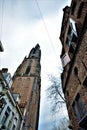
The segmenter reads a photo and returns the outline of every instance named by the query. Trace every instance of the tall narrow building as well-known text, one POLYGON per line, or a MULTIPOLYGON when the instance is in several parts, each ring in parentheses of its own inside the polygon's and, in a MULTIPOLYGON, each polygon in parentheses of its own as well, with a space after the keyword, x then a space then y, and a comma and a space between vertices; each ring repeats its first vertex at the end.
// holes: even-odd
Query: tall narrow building
POLYGON ((87 130, 87 0, 73 0, 71 1, 71 5, 70 7, 66 6, 63 10, 64 11, 62 23, 60 38, 62 45, 62 50, 61 57, 63 68, 63 72, 61 76, 62 82, 63 91, 66 99, 66 102, 69 115, 72 125, 72 129, 75 130, 87 130))
POLYGON ((39 113, 40 97, 41 78, 40 74, 41 70, 40 60, 41 58, 41 52, 39 44, 38 44, 33 48, 32 48, 29 54, 29 56, 24 58, 24 59, 17 69, 13 77, 13 82, 12 87, 11 89, 15 99, 18 103, 23 114, 23 119, 21 127, 22 130, 37 130, 38 128, 39 113))

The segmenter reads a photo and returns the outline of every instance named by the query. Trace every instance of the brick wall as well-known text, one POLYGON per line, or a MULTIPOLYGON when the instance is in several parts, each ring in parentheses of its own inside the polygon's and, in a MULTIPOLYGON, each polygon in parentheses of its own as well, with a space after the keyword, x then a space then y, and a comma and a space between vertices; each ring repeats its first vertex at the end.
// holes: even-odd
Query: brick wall
MULTIPOLYGON (((64 68, 64 70, 62 76, 62 85, 67 103, 67 107, 69 115, 71 121, 73 126, 73 130, 83 130, 83 129, 79 127, 79 115, 84 116, 85 111, 87 111, 87 82, 87 61, 87 16, 85 21, 85 17, 87 13, 87 0, 72 0, 70 9, 68 21, 66 27, 67 28, 63 27, 65 25, 63 24, 62 23, 60 38, 61 41, 63 46, 62 53, 61 55, 63 55, 63 53, 68 52, 69 56, 70 55, 71 61, 71 62, 67 64, 64 68), (76 47, 74 53, 72 53, 72 56, 69 51, 69 49, 70 48, 67 44, 66 41, 68 33, 68 31, 70 23, 69 19, 73 19, 75 23, 77 32, 77 38, 76 47), (83 106, 84 113, 82 112, 79 113, 79 110, 76 114, 76 112, 78 109, 76 105, 77 102, 77 105, 81 105, 82 108, 83 106), (81 99, 77 99, 77 95, 79 98, 81 99), (65 30, 62 29, 65 28, 65 30), (80 12, 79 10, 80 8, 80 12), (63 32, 63 36, 62 34, 63 32), (83 2, 85 3, 82 3, 83 2)), ((63 17, 63 21, 66 21, 67 17, 63 17)))

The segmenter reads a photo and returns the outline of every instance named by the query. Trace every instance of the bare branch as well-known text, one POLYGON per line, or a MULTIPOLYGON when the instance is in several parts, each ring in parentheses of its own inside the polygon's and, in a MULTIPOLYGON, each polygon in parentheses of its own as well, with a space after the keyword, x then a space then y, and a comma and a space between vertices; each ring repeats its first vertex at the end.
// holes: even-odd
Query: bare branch
POLYGON ((65 98, 64 98, 62 90, 61 83, 60 79, 59 79, 52 75, 48 75, 49 81, 50 81, 50 85, 47 89, 46 92, 47 90, 47 95, 48 99, 51 99, 53 107, 52 105, 52 111, 55 111, 56 109, 61 107, 63 103, 64 104, 66 102, 65 98))

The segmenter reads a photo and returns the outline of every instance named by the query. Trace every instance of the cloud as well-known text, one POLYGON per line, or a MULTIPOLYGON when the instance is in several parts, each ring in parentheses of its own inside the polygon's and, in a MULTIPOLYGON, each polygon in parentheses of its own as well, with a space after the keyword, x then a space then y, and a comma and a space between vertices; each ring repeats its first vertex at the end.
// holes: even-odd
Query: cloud
POLYGON ((46 17, 51 17, 55 15, 53 14, 58 14, 58 13, 61 9, 61 8, 65 7, 63 5, 71 2, 68 0, 67 1, 63 0, 62 1, 60 0, 14 0, 16 1, 10 0, 4 0, 4 15, 8 15, 8 17, 10 17, 15 20, 17 17, 17 22, 21 20, 23 21, 27 21, 25 22, 27 23, 31 22, 32 24, 32 20, 36 20, 36 21, 41 19, 40 12, 38 8, 38 5, 41 11, 43 16, 45 17, 48 16, 46 17))
MULTIPOLYGON (((24 56, 27 55, 32 47, 35 46, 36 43, 39 43, 41 47, 42 53, 42 64, 44 63, 45 70, 47 71, 47 69, 45 69, 50 67, 47 67, 47 63, 50 62, 51 62, 50 70, 49 71, 51 70, 51 67, 54 68, 56 64, 55 65, 56 60, 59 64, 60 60, 59 57, 57 53, 59 52, 56 52, 61 50, 59 49, 58 48, 59 45, 61 48, 60 44, 58 44, 58 40, 59 38, 57 34, 58 33, 57 24, 57 22, 59 21, 55 20, 55 16, 51 18, 47 18, 45 21, 47 28, 48 32, 47 33, 45 26, 42 20, 37 21, 39 22, 32 23, 31 27, 30 24, 25 25, 25 23, 20 21, 21 22, 16 23, 16 18, 15 21, 11 18, 8 19, 8 17, 6 18, 6 22, 4 22, 4 25, 2 39, 3 45, 5 49, 5 51, 2 55, 2 59, 5 65, 6 56, 10 62, 9 63, 10 68, 11 66, 10 64, 14 63, 16 61, 19 63, 16 66, 20 63, 17 61, 20 61, 21 62, 24 56), (49 33, 50 38, 48 37, 48 33, 49 33), (54 45, 54 49, 53 47, 54 45), (56 57, 57 55, 57 59, 56 57), (57 60, 58 57, 58 61, 57 60), (45 63, 44 61, 45 59, 45 63), (51 58, 52 57, 54 58, 51 58)), ((7 64, 7 61, 6 62, 7 64)))

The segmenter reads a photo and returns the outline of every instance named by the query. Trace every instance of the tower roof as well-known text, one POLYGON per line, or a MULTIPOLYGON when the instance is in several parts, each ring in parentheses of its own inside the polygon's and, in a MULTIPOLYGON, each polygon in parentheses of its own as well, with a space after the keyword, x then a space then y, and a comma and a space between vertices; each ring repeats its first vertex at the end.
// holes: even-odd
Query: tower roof
POLYGON ((41 56, 40 44, 39 46, 38 42, 35 47, 32 48, 29 54, 28 58, 32 58, 32 57, 36 58, 40 58, 41 56))

